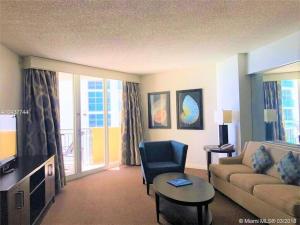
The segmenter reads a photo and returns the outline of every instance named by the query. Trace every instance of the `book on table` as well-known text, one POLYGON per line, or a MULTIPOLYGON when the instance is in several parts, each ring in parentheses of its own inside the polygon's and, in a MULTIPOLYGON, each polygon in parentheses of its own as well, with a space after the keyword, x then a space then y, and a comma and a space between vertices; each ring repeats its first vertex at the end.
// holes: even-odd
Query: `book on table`
POLYGON ((167 183, 176 187, 186 186, 187 185, 191 185, 192 183, 192 181, 188 179, 180 178, 175 178, 177 179, 172 179, 168 181, 167 182, 167 183))

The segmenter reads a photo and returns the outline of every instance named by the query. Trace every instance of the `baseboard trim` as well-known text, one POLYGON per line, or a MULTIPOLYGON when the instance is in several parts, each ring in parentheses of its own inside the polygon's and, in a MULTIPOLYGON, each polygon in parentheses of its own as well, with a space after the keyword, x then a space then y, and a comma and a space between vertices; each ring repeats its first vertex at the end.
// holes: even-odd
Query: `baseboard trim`
POLYGON ((207 166, 206 165, 202 165, 197 163, 186 163, 186 168, 198 169, 207 170, 207 166))

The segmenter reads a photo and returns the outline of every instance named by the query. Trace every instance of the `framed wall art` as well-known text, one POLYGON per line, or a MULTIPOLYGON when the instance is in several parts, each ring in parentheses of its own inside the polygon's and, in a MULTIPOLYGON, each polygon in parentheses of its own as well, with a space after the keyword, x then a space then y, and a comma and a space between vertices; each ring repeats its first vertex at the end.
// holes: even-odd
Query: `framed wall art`
POLYGON ((202 130, 204 129, 203 120, 203 102, 202 89, 192 89, 190 90, 181 90, 176 92, 177 112, 177 129, 185 129, 202 130))
POLYGON ((148 93, 148 124, 149 128, 153 128, 166 129, 171 128, 171 124, 170 103, 170 93, 171 92, 168 91, 164 92, 160 92, 148 93))

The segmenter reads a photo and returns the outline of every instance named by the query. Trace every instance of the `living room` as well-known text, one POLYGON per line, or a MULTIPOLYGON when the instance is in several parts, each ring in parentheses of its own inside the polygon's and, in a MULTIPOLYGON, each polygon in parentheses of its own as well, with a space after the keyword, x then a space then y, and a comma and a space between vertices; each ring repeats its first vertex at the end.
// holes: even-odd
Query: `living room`
POLYGON ((12 137, 5 134, 0 137, 1 198, 0 225, 13 224, 158 224, 249 224, 299 224, 300 182, 300 122, 300 0, 242 1, 134 1, 130 0, 118 1, 29 1, 0 1, 0 31, 1 37, 0 60, 0 131, 6 130, 6 125, 15 132, 12 137), (177 172, 174 178, 167 175, 164 179, 181 178, 184 172, 193 184, 181 187, 174 187, 164 181, 158 182, 169 172, 177 172), (264 172, 256 170, 257 163, 255 157, 261 153, 270 155, 272 162, 264 172), (147 157, 160 161, 154 173, 147 165, 147 157), (167 164, 168 153, 163 152, 172 149, 178 165, 167 164), (275 193, 270 198, 279 198, 274 202, 265 196, 264 191, 275 193), (29 186, 23 190, 20 182, 28 180, 29 186), (295 176, 288 180, 287 170, 295 176), (284 164, 285 156, 290 160, 288 165, 284 164), (9 198, 14 186, 17 191, 9 198), (270 190, 263 185, 275 185, 270 190), (152 149, 152 156, 148 155, 147 149, 152 149), (294 169, 285 169, 292 164, 294 169))

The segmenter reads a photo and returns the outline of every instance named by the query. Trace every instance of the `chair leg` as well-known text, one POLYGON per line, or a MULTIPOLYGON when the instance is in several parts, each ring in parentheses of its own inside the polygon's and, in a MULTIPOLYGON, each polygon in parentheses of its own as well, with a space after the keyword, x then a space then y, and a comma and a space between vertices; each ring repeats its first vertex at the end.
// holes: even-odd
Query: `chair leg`
POLYGON ((148 182, 147 184, 147 195, 149 195, 149 186, 150 186, 148 182))
POLYGON ((145 180, 143 176, 143 184, 145 184, 145 180))

